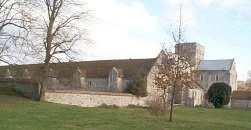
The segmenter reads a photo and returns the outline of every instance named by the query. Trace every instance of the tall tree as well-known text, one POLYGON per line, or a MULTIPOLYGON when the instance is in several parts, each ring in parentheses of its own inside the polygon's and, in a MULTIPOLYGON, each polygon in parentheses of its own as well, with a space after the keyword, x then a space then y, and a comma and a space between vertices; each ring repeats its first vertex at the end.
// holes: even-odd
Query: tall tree
POLYGON ((79 48, 83 47, 82 44, 89 42, 87 35, 87 31, 85 22, 88 20, 89 15, 89 11, 84 8, 86 4, 82 4, 77 1, 69 0, 46 0, 42 1, 28 0, 27 1, 31 2, 32 6, 35 7, 34 12, 39 15, 34 14, 38 20, 34 25, 33 29, 35 30, 33 36, 36 37, 35 42, 32 43, 32 45, 36 44, 36 48, 35 51, 39 52, 40 57, 42 53, 42 58, 44 63, 43 67, 42 76, 40 83, 41 87, 40 92, 40 99, 42 102, 45 98, 45 93, 47 89, 47 82, 50 66, 50 62, 55 61, 59 61, 63 59, 71 59, 75 58, 79 48), (41 39, 38 38, 41 37, 41 39))
POLYGON ((31 20, 28 9, 26 7, 25 9, 25 4, 23 0, 0 0, 0 62, 3 62, 8 64, 12 64, 18 62, 19 62, 21 56, 19 52, 18 54, 17 51, 21 51, 20 48, 23 44, 26 39, 27 32, 29 31, 29 27, 31 20))
POLYGON ((248 73, 248 77, 245 84, 248 90, 250 90, 251 88, 251 70, 249 70, 248 73))
POLYGON ((164 97, 164 102, 165 104, 169 102, 171 103, 170 105, 169 122, 172 122, 173 118, 173 107, 175 96, 176 95, 182 91, 182 88, 191 86, 194 84, 195 74, 193 69, 194 65, 190 64, 189 59, 190 61, 190 58, 189 53, 185 50, 180 48, 179 43, 183 42, 184 38, 184 32, 182 24, 182 18, 181 13, 182 15, 181 4, 179 12, 180 10, 178 29, 176 30, 171 30, 170 36, 171 36, 176 48, 174 49, 176 49, 175 53, 169 52, 168 52, 164 49, 161 57, 162 57, 160 61, 157 66, 158 73, 155 76, 155 81, 154 83, 162 93, 161 97, 164 97), (167 100, 167 95, 170 96, 170 100, 167 100))

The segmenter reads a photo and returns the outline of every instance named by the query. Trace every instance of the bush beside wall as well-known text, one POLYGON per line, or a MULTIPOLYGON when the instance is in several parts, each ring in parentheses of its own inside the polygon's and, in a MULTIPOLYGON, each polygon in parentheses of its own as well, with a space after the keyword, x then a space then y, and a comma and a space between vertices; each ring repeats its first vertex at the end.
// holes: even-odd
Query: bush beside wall
POLYGON ((141 77, 142 76, 135 75, 137 76, 133 76, 130 83, 129 83, 127 92, 128 92, 134 95, 138 96, 143 97, 147 96, 147 83, 146 79, 141 77))
POLYGON ((0 78, 0 86, 3 90, 4 89, 12 90, 24 96, 25 97, 32 98, 30 99, 36 100, 38 99, 39 85, 38 83, 33 80, 29 79, 25 79, 11 78, 0 78))

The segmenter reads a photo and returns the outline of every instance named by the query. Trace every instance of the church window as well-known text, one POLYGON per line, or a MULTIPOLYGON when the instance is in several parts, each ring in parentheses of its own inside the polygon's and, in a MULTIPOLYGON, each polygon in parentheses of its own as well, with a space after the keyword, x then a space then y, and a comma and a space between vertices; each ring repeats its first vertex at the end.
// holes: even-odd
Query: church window
POLYGON ((99 87, 99 86, 98 82, 94 82, 93 85, 95 87, 99 87))
POLYGON ((219 79, 218 73, 215 77, 215 81, 218 81, 219 79))
POLYGON ((202 75, 200 75, 200 80, 203 81, 204 80, 204 76, 202 75))
POLYGON ((92 83, 91 81, 88 81, 88 86, 91 87, 92 83))
POLYGON ((192 99, 195 99, 196 97, 196 92, 193 91, 192 95, 192 99))

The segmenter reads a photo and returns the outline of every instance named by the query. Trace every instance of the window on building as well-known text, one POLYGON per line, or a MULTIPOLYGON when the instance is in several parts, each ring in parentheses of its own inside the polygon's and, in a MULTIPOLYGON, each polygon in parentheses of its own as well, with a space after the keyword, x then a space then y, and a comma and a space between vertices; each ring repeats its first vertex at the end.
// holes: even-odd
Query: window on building
POLYGON ((97 82, 93 82, 93 87, 98 87, 97 84, 97 82))
POLYGON ((91 87, 92 83, 91 81, 88 81, 88 86, 91 87))
POLYGON ((196 97, 196 92, 194 90, 192 93, 192 99, 195 99, 196 97))
POLYGON ((202 75, 200 75, 200 80, 203 81, 204 80, 204 76, 202 75))
POLYGON ((218 81, 219 79, 218 73, 215 77, 215 81, 218 81))

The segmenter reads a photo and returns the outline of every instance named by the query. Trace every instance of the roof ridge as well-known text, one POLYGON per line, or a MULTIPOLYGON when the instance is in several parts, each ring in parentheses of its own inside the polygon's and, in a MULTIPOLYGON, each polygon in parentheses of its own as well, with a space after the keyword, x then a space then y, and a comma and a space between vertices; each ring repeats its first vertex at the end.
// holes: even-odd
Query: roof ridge
POLYGON ((235 59, 211 59, 203 60, 205 59, 201 60, 202 61, 220 61, 227 60, 231 60, 231 61, 235 59))
MULTIPOLYGON (((78 67, 81 69, 86 70, 87 75, 85 75, 89 78, 106 78, 108 74, 108 72, 113 68, 111 67, 116 67, 117 71, 121 71, 117 69, 122 70, 125 77, 129 77, 135 73, 137 73, 141 74, 145 76, 149 73, 152 67, 156 62, 157 58, 149 58, 145 59, 128 59, 114 60, 90 61, 72 62, 68 62, 54 63, 50 64, 50 68, 52 68, 56 71, 57 71, 59 77, 71 77, 71 75, 75 72, 78 67)), ((37 77, 41 75, 40 73, 42 68, 42 64, 25 64, 27 65, 22 65, 4 66, 0 66, 0 76, 5 76, 6 69, 9 68, 11 72, 13 72, 15 77, 19 77, 23 75, 23 70, 28 67, 28 71, 33 72, 32 76, 33 76, 37 77)))
POLYGON ((223 59, 219 60, 201 60, 197 68, 197 70, 225 70, 223 71, 227 70, 231 70, 234 63, 234 59, 223 59))

